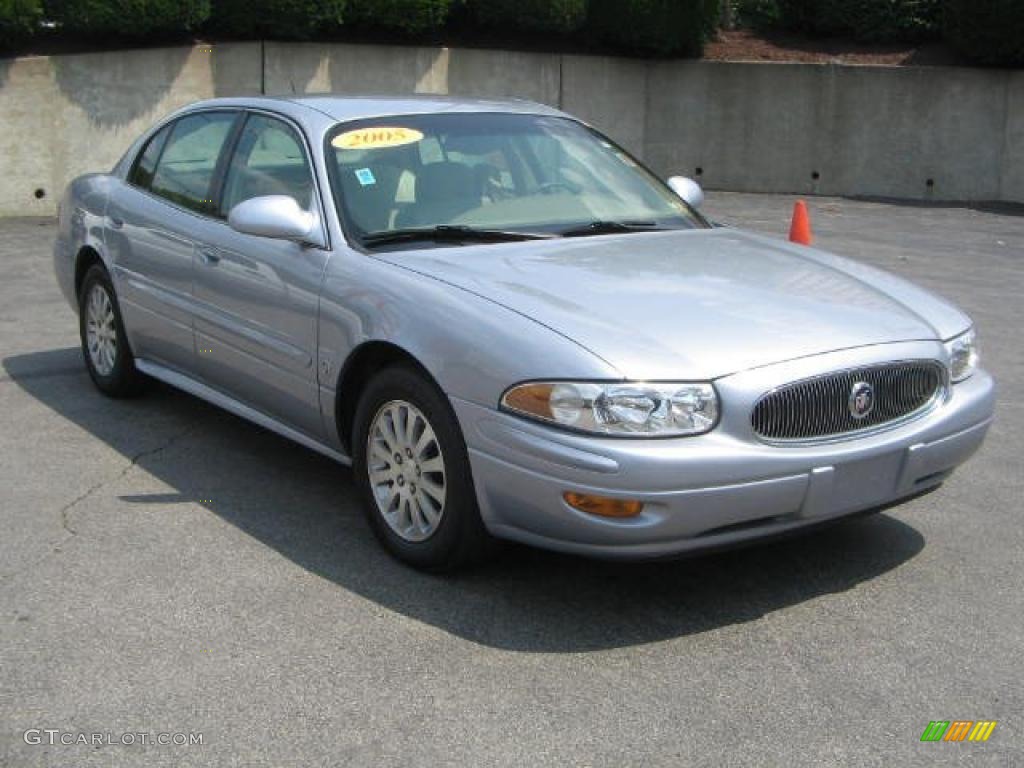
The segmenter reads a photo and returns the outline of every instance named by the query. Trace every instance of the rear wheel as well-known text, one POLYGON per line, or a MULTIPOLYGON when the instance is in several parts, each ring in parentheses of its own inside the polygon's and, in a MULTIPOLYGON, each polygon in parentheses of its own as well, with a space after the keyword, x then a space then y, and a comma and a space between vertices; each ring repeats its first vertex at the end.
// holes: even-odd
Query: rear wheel
POLYGON ((417 370, 404 366, 384 369, 370 380, 358 404, 353 433, 353 467, 370 525, 385 547, 396 557, 416 567, 431 570, 448 570, 478 559, 487 552, 489 538, 480 519, 465 445, 456 419, 445 396, 417 370))
POLYGON ((91 378, 100 391, 111 397, 126 397, 138 394, 144 385, 144 376, 136 369, 133 356, 129 348, 114 290, 108 274, 101 265, 93 265, 87 272, 83 280, 79 297, 80 336, 84 359, 91 378))

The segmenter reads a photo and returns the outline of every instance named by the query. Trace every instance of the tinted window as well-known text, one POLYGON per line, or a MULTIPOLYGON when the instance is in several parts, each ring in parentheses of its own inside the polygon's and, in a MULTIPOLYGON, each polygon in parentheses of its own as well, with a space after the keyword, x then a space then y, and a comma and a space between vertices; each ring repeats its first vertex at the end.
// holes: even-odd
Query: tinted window
POLYGON ((312 190, 312 175, 300 138, 292 128, 280 120, 260 115, 250 115, 239 139, 225 182, 222 209, 225 214, 236 205, 251 198, 269 195, 284 195, 292 197, 304 210, 309 208, 312 190))
POLYGON ((152 180, 151 189, 155 193, 185 207, 204 213, 212 213, 214 209, 212 201, 212 184, 219 156, 236 116, 233 112, 208 112, 185 117, 175 123, 152 180))
POLYGON ((132 183, 145 188, 150 188, 158 159, 171 130, 171 126, 167 126, 152 137, 149 141, 145 149, 139 157, 130 177, 132 183))

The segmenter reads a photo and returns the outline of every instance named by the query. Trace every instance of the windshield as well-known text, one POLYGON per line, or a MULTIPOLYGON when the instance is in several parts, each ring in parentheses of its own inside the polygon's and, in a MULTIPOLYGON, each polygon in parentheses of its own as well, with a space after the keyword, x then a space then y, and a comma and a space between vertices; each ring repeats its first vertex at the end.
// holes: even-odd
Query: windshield
POLYGON ((336 200, 350 235, 367 247, 386 244, 409 248, 454 244, 453 229, 538 235, 595 234, 706 227, 707 223, 664 184, 613 143, 579 123, 565 118, 511 114, 462 113, 386 117, 338 125, 327 139, 336 200), (434 230, 440 226, 447 236, 433 239, 389 237, 384 233, 413 230, 434 230))

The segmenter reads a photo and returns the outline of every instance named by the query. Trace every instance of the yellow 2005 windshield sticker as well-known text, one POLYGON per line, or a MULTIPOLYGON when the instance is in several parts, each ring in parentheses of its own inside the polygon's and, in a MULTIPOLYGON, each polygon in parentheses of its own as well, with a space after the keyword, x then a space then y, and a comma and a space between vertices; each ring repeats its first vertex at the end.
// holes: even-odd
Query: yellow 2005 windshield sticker
POLYGON ((356 129, 338 135, 332 141, 333 146, 340 149, 373 149, 394 147, 420 142, 424 137, 423 133, 414 129, 401 127, 379 126, 356 129))

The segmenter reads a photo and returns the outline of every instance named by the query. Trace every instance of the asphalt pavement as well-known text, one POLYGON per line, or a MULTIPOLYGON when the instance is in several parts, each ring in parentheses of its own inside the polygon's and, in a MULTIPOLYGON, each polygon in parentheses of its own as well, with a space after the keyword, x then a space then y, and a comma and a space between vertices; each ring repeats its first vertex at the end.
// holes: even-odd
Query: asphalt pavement
MULTIPOLYGON (((359 510, 349 470, 189 396, 160 385, 139 401, 110 401, 95 392, 81 364, 75 317, 58 292, 51 267, 52 220, 0 221, 0 766, 507 766, 542 765, 870 766, 1024 764, 1024 461, 1024 218, 1012 211, 886 204, 818 198, 809 201, 818 246, 906 275, 956 301, 976 319, 986 365, 1000 383, 997 420, 982 451, 938 491, 890 511, 788 541, 686 561, 651 564, 609 564, 513 547, 479 569, 449 577, 424 576, 389 560, 373 539, 359 510), (999 723, 985 744, 920 743, 932 720, 994 720, 999 723), (202 744, 150 744, 161 736, 202 744)), ((719 220, 782 237, 793 197, 712 194, 706 210, 719 220)))

